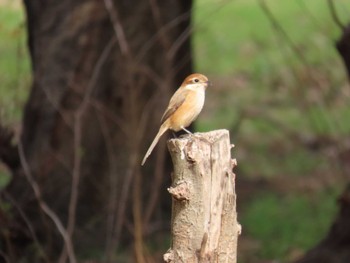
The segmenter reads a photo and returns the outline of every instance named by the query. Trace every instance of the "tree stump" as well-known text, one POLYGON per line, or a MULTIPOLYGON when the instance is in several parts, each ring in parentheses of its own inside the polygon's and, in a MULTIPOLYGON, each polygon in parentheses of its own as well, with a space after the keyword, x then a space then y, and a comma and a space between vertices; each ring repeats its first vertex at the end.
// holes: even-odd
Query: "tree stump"
POLYGON ((235 185, 235 175, 231 169, 236 166, 236 160, 231 158, 230 150, 233 146, 229 140, 229 132, 225 130, 217 130, 206 133, 197 133, 193 135, 187 135, 181 138, 169 140, 168 146, 174 166, 174 171, 172 177, 172 185, 168 190, 172 197, 172 246, 164 256, 164 261, 177 263, 208 262, 224 262, 235 263, 237 256, 237 240, 242 228, 237 221, 235 185))

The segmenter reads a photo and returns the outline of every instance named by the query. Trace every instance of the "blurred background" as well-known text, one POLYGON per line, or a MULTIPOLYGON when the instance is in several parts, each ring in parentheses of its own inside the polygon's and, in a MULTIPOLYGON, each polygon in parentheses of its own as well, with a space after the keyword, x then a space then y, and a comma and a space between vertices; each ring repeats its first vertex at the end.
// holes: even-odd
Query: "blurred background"
MULTIPOLYGON (((67 132, 56 122, 53 134, 46 142, 38 145, 43 149, 49 144, 54 146, 56 158, 45 160, 45 165, 39 165, 33 156, 37 154, 36 150, 27 151, 27 162, 23 156, 17 157, 21 164, 0 164, 0 187, 3 191, 0 218, 1 236, 1 255, 11 263, 22 257, 13 251, 25 247, 25 257, 45 262, 59 258, 70 259, 68 245, 62 240, 48 248, 47 239, 39 231, 37 236, 32 233, 41 228, 31 216, 35 209, 43 210, 43 202, 37 202, 38 196, 33 194, 33 181, 22 178, 35 177, 42 189, 42 201, 54 210, 63 225, 76 225, 69 218, 93 216, 81 228, 75 226, 73 246, 80 261, 89 260, 117 262, 161 262, 161 256, 170 245, 170 201, 165 188, 170 185, 170 165, 164 141, 147 167, 141 170, 138 163, 156 130, 158 121, 172 92, 193 65, 192 71, 206 74, 213 84, 207 91, 205 106, 192 130, 203 132, 222 128, 230 130, 231 142, 236 145, 231 154, 237 159, 236 178, 238 219, 244 230, 238 241, 240 263, 275 262, 293 262, 319 243, 327 234, 338 214, 337 198, 342 194, 350 177, 350 89, 346 69, 334 43, 341 38, 350 18, 350 1, 302 0, 288 1, 264 0, 195 0, 192 4, 192 13, 184 13, 185 20, 191 17, 192 28, 186 31, 191 37, 192 58, 186 70, 174 73, 174 77, 164 78, 167 85, 161 84, 145 97, 145 111, 152 109, 154 101, 160 96, 165 98, 156 108, 153 115, 142 117, 126 129, 150 133, 138 139, 135 148, 138 154, 128 160, 121 175, 114 178, 121 166, 117 161, 109 159, 109 166, 93 159, 100 151, 95 144, 90 147, 80 147, 68 155, 72 162, 62 160, 57 152, 65 153, 65 148, 77 142, 76 130, 95 134, 90 126, 74 126, 67 132), (83 233, 91 235, 104 221, 116 234, 108 237, 108 228, 103 230, 99 247, 85 237, 83 233), (77 164, 80 156, 87 156, 88 149, 93 149, 93 154, 80 164, 93 162, 96 169, 91 175, 77 164), (104 165, 112 176, 102 183, 99 178, 91 179, 104 165), (103 212, 94 210, 102 199, 102 193, 108 188, 108 202, 103 212), (61 196, 78 207, 74 213, 71 205, 64 208, 57 203, 61 196), (133 189, 141 189, 143 184, 150 189, 158 189, 158 195, 150 195, 145 188, 138 194, 133 189), (63 182, 70 187, 60 189, 56 201, 51 195, 57 196, 55 186, 63 182), (53 177, 36 176, 35 169, 48 171, 53 177), (59 141, 57 133, 63 132, 74 139, 59 141), (86 209, 83 193, 94 197, 86 209), (91 192, 87 185, 100 184, 100 188, 91 192), (26 211, 29 205, 22 200, 31 201, 35 208, 26 211), (69 176, 65 180, 59 171, 66 171, 69 176), (11 218, 22 218, 13 226, 11 218), (11 231, 19 231, 22 235, 11 236, 11 231), (28 162, 31 172, 22 167, 28 162), (140 123, 144 130, 132 126, 140 123), (20 184, 12 182, 22 177, 20 184), (74 194, 74 188, 81 191, 74 194)), ((32 104, 27 102, 35 97, 40 85, 51 86, 56 76, 41 82, 38 76, 46 71, 62 72, 49 64, 32 63, 31 59, 49 60, 50 55, 37 55, 41 50, 33 48, 31 54, 27 47, 28 29, 25 7, 20 0, 0 0, 0 120, 3 138, 10 138, 7 147, 21 151, 28 141, 38 140, 34 126, 47 115, 38 112, 40 108, 57 102, 49 100, 42 104, 37 100, 32 104), (35 119, 29 116, 35 108, 35 119)), ((73 96, 68 96, 54 107, 63 121, 77 123, 71 111, 84 109, 84 100, 74 95, 90 91, 87 85, 75 86, 73 96), (75 101, 81 101, 83 106, 73 107, 75 101)), ((94 125, 102 127, 102 144, 113 145, 102 149, 115 157, 123 147, 114 143, 113 134, 122 129, 118 123, 130 119, 106 113, 105 118, 117 122, 112 129, 102 121, 94 125)), ((59 60, 72 66, 76 75, 67 81, 61 81, 59 85, 67 85, 85 76, 78 72, 96 72, 71 61, 63 55, 59 60)), ((111 28, 109 35, 115 34, 112 27, 107 25, 110 18, 117 23, 119 19, 110 14, 107 20, 97 11, 98 26, 111 28)), ((114 104, 119 105, 119 97, 113 92, 91 92, 96 98, 115 97, 114 104)), ((105 51, 116 42, 106 40, 92 66, 98 64, 105 51)), ((141 46, 130 44, 130 50, 140 48, 142 55, 151 52, 146 43, 141 46)), ((115 61, 109 61, 103 71, 124 59, 122 44, 118 41, 122 55, 115 61)), ((31 38, 38 37, 46 31, 44 25, 36 32, 32 28, 31 38)), ((52 237, 60 237, 59 224, 54 223, 52 237)), ((85 50, 88 40, 76 37, 81 49, 85 50)), ((58 23, 56 34, 65 26, 53 19, 47 29, 58 23)), ((33 26, 43 17, 32 15, 30 20, 33 26)), ((147 34, 136 27, 130 36, 147 34)), ((36 128, 43 132, 51 129, 47 123, 36 128)), ((52 47, 42 44, 42 48, 49 53, 52 47)), ((66 42, 62 41, 57 47, 64 49, 66 42)), ((103 112, 102 105, 90 103, 103 112)), ((162 82, 163 78, 155 77, 154 83, 162 82)), ((94 25, 90 29, 97 32, 99 27, 94 25)), ((124 13, 118 9, 122 22, 124 13)), ((136 98, 145 94, 141 89, 136 98)), ((132 81, 144 83, 136 77, 132 81)), ((74 13, 76 19, 85 19, 74 13)), ((39 217, 48 217, 44 212, 39 217)), ((34 39, 32 46, 39 41, 34 39)))

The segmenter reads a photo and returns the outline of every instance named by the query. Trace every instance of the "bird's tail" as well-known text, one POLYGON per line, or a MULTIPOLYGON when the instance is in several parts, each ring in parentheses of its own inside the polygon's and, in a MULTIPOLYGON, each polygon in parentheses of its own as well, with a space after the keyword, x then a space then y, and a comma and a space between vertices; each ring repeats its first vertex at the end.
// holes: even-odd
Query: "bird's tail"
POLYGON ((158 142, 161 136, 167 131, 168 127, 165 127, 168 125, 164 125, 165 123, 162 124, 160 128, 152 143, 146 153, 142 161, 141 165, 143 166, 145 162, 149 156, 152 152, 154 148, 158 142))

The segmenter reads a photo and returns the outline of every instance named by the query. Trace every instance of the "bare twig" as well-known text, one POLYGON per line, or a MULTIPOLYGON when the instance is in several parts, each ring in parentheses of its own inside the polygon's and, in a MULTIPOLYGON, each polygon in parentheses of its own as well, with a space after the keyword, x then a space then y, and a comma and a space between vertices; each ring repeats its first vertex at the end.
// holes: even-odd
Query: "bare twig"
MULTIPOLYGON (((124 224, 124 217, 127 200, 130 191, 133 175, 133 171, 128 172, 125 177, 122 188, 121 186, 122 191, 119 198, 117 198, 117 186, 118 178, 116 175, 113 158, 110 157, 114 155, 114 150, 111 146, 112 137, 111 139, 108 134, 106 122, 100 117, 101 128, 105 139, 111 168, 110 177, 111 188, 110 186, 109 205, 108 223, 107 230, 108 228, 106 247, 106 254, 107 260, 111 260, 113 249, 118 246, 119 241, 123 224, 124 224)), ((125 136, 129 134, 127 128, 119 118, 101 104, 96 101, 90 102, 95 106, 97 110, 101 112, 103 116, 115 123, 125 136)), ((133 132, 137 133, 132 137, 141 139, 144 133, 149 114, 150 108, 153 104, 150 102, 154 100, 149 100, 142 112, 138 128, 133 132)), ((133 163, 139 159, 138 158, 130 160, 129 168, 137 166, 137 163, 133 163)), ((135 150, 134 154, 139 151, 135 150)))
POLYGON ((110 110, 102 103, 96 100, 91 100, 89 103, 106 118, 111 122, 115 124, 121 130, 124 135, 128 135, 128 131, 125 126, 124 128, 123 121, 120 117, 110 110))
POLYGON ((262 10, 265 14, 268 19, 274 28, 282 35, 293 51, 296 55, 298 59, 303 63, 301 64, 307 65, 306 59, 305 58, 298 48, 289 36, 278 22, 268 6, 267 5, 265 1, 266 0, 258 0, 258 2, 262 10))
POLYGON ((12 197, 12 196, 5 191, 4 193, 3 193, 6 199, 8 199, 17 210, 19 214, 23 219, 23 220, 27 226, 36 246, 39 248, 40 253, 47 263, 49 260, 45 252, 45 251, 39 241, 36 234, 31 222, 30 221, 23 210, 12 197))
MULTIPOLYGON (((82 124, 83 116, 85 113, 89 104, 89 101, 96 83, 102 67, 108 56, 112 48, 115 43, 115 39, 113 37, 106 46, 99 57, 97 62, 95 66, 90 80, 82 101, 74 115, 73 138, 73 167, 72 176, 71 195, 69 203, 67 230, 68 235, 72 238, 75 226, 76 216, 76 211, 78 199, 79 189, 79 185, 81 173, 81 163, 82 159, 81 155, 82 133, 82 124)), ((65 246, 60 256, 61 262, 65 262, 66 257, 67 253, 67 247, 65 246)))
POLYGON ((149 39, 143 46, 138 53, 136 57, 136 62, 137 62, 141 61, 143 57, 144 57, 154 44, 156 44, 160 34, 164 34, 161 32, 164 31, 165 32, 170 30, 181 23, 189 18, 191 14, 190 10, 189 12, 184 13, 168 23, 164 25, 159 29, 157 31, 154 36, 149 39))
MULTIPOLYGON (((275 30, 281 35, 289 46, 296 56, 296 57, 300 62, 304 66, 308 76, 314 83, 319 89, 321 86, 320 82, 317 78, 314 73, 310 68, 306 59, 303 54, 295 44, 283 28, 278 22, 277 20, 266 3, 265 0, 258 0, 258 2, 262 10, 263 11, 275 30)), ((324 102, 323 102, 319 100, 317 103, 319 107, 324 107, 324 102)), ((309 104, 307 104, 303 103, 303 106, 309 107, 309 104)), ((301 89, 302 92, 304 92, 304 89, 301 89)), ((306 96, 302 98, 306 99, 306 96)), ((302 102, 304 101, 302 100, 298 100, 302 102)))
MULTIPOLYGON (((134 222, 134 232, 133 230, 135 243, 134 246, 135 252, 136 262, 140 263, 144 263, 146 262, 144 254, 143 241, 143 232, 144 224, 142 218, 142 179, 141 175, 139 171, 135 171, 133 193, 133 204, 132 206, 134 222)), ((135 162, 134 167, 140 167, 135 162)))
POLYGON ((96 86, 97 80, 103 65, 108 57, 113 47, 116 43, 116 39, 112 38, 105 47, 98 59, 96 64, 94 67, 91 78, 90 78, 86 92, 84 94, 84 98, 82 102, 77 111, 77 114, 82 115, 86 110, 90 100, 93 91, 96 86))
POLYGON ((185 29, 172 45, 167 54, 167 56, 173 59, 178 51, 185 42, 191 35, 193 31, 193 30, 190 26, 185 29))
POLYGON ((159 32, 159 38, 162 44, 164 50, 168 50, 170 47, 171 43, 170 39, 167 35, 165 30, 162 30, 163 26, 163 23, 161 19, 160 10, 156 0, 149 0, 149 1, 151 8, 153 20, 154 20, 157 28, 157 32, 159 32))
POLYGON ((115 155, 115 151, 113 145, 112 139, 108 131, 108 126, 106 120, 102 114, 98 114, 97 116, 101 129, 103 137, 105 142, 108 159, 109 171, 109 183, 110 183, 107 209, 107 213, 106 242, 105 254, 111 256, 113 248, 112 246, 112 242, 114 231, 114 225, 116 213, 117 203, 117 195, 118 177, 116 176, 117 172, 117 166, 114 161, 115 155))
MULTIPOLYGON (((157 32, 143 47, 138 53, 136 59, 132 56, 129 44, 124 30, 126 28, 116 9, 111 0, 105 0, 105 5, 108 12, 115 31, 122 55, 125 55, 125 62, 127 70, 124 77, 127 90, 124 104, 127 108, 122 109, 129 122, 126 124, 121 123, 127 135, 129 143, 127 146, 129 156, 125 174, 124 175, 115 218, 115 225, 113 228, 113 235, 109 242, 108 248, 107 259, 111 259, 111 248, 117 247, 121 234, 122 228, 125 224, 125 214, 127 201, 133 182, 133 202, 132 211, 134 219, 134 223, 132 231, 134 235, 135 255, 138 261, 144 261, 145 257, 143 247, 143 230, 145 223, 142 215, 144 211, 143 206, 142 194, 141 173, 134 167, 138 167, 140 140, 144 135, 147 122, 145 120, 149 119, 150 111, 140 110, 140 106, 137 102, 140 97, 144 96, 145 78, 138 83, 136 76, 142 75, 154 82, 162 91, 169 92, 169 87, 174 83, 174 75, 173 64, 175 55, 187 38, 180 37, 174 46, 169 30, 190 17, 190 11, 166 25, 163 24, 161 13, 157 1, 149 0, 153 19, 157 28, 157 32), (158 44, 165 53, 162 71, 164 77, 161 77, 149 67, 144 66, 140 63, 147 51, 152 47, 158 44)), ((154 200, 158 200, 158 193, 152 193, 151 203, 147 204, 151 209, 146 217, 150 218, 154 210, 154 200)), ((161 165, 157 173, 157 183, 161 183, 161 165)), ((147 104, 154 105, 154 100, 151 98, 147 104)))
MULTIPOLYGON (((164 152, 165 148, 165 141, 161 141, 158 146, 161 150, 157 151, 156 161, 155 168, 154 177, 152 187, 154 189, 160 189, 161 183, 162 183, 164 174, 163 175, 164 170, 165 158, 164 152)), ((150 194, 146 209, 145 210, 145 214, 144 221, 146 226, 148 226, 150 222, 152 216, 159 201, 160 191, 152 191, 150 194)))
POLYGON ((343 31, 345 31, 346 28, 344 24, 341 22, 335 7, 333 0, 327 0, 328 5, 330 10, 331 15, 335 24, 343 31))
POLYGON ((121 23, 119 17, 118 13, 114 6, 113 2, 110 0, 104 0, 106 8, 109 14, 112 24, 118 40, 119 46, 120 44, 121 53, 126 56, 130 57, 131 53, 129 45, 126 39, 125 33, 121 23))
POLYGON ((20 159, 24 174, 26 177, 33 190, 40 207, 47 216, 52 220, 63 239, 65 246, 67 249, 67 253, 71 263, 76 263, 76 259, 70 235, 68 234, 61 221, 57 215, 46 203, 42 198, 40 188, 34 179, 32 175, 24 153, 23 146, 21 141, 19 141, 18 147, 20 159))

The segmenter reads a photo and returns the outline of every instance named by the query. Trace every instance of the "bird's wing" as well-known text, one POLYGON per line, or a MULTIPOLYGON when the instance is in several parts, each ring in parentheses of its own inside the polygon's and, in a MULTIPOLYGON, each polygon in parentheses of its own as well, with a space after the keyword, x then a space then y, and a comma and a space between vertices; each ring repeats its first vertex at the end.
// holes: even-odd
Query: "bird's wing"
POLYGON ((161 119, 161 124, 163 124, 179 107, 183 104, 188 93, 188 90, 182 89, 178 89, 174 94, 170 100, 169 104, 161 119))

